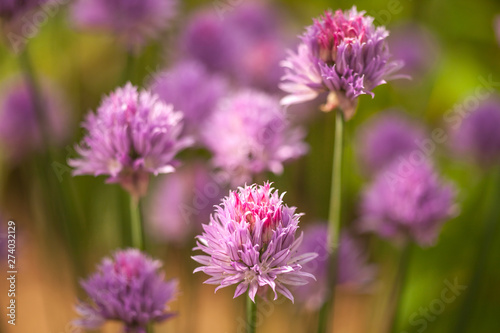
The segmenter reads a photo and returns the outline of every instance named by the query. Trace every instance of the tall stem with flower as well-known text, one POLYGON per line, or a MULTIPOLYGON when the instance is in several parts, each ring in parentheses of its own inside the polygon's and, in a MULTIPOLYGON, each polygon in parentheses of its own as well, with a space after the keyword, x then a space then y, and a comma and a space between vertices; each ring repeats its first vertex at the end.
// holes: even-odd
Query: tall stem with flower
POLYGON ((247 312, 247 332, 252 333, 256 331, 255 295, 265 293, 269 288, 274 295, 274 301, 278 296, 278 292, 293 302, 294 298, 288 287, 295 285, 307 284, 315 276, 303 271, 303 265, 317 257, 316 253, 298 254, 298 248, 302 241, 302 235, 296 235, 301 214, 295 212, 296 208, 285 205, 282 200, 283 196, 271 187, 270 182, 263 185, 255 185, 241 187, 234 191, 217 206, 209 224, 204 225, 204 233, 198 236, 196 250, 204 251, 204 255, 198 255, 191 257, 202 265, 193 272, 203 272, 211 277, 204 283, 217 285, 216 290, 236 284, 235 297, 248 293, 247 312))
MULTIPOLYGON (((401 62, 391 61, 386 39, 390 33, 383 27, 375 27, 373 18, 354 8, 346 11, 326 11, 324 15, 314 20, 312 25, 307 27, 305 33, 300 36, 301 42, 296 52, 290 51, 287 59, 282 62, 285 71, 280 88, 288 94, 280 101, 284 105, 299 103, 314 99, 324 92, 329 92, 328 96, 320 110, 327 112, 336 110, 336 130, 334 148, 334 161, 332 169, 332 184, 330 198, 329 226, 330 248, 334 250, 337 246, 341 211, 341 176, 343 133, 344 120, 348 120, 355 115, 359 95, 368 94, 374 97, 373 88, 399 76, 394 74, 403 66, 401 62)), ((327 303, 320 312, 320 316, 318 332, 326 332, 328 327, 327 318, 331 320, 332 316, 330 302, 333 302, 333 290, 335 286, 336 268, 336 256, 334 252, 331 257, 331 285, 327 303)))
POLYGON ((69 164, 75 168, 74 175, 81 175, 88 174, 99 175, 104 174, 109 176, 108 183, 119 183, 130 195, 131 223, 133 246, 143 250, 144 244, 143 226, 140 210, 140 198, 146 195, 150 174, 170 173, 174 171, 174 157, 178 152, 191 144, 191 139, 181 137, 183 114, 173 111, 173 106, 161 102, 157 96, 147 91, 140 91, 129 83, 125 87, 119 88, 109 96, 105 98, 96 113, 89 113, 83 126, 88 132, 84 138, 81 145, 75 148, 82 157, 70 160, 69 164))

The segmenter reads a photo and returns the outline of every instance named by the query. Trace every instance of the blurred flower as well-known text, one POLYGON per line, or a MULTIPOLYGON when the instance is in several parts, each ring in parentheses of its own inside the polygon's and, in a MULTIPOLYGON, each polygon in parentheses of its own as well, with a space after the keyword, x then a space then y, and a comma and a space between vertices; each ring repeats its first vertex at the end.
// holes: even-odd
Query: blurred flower
MULTIPOLYGON (((297 298, 307 308, 312 311, 317 310, 324 304, 327 293, 328 285, 328 271, 329 267, 331 250, 327 241, 328 235, 328 228, 327 223, 320 223, 308 226, 304 229, 304 239, 298 251, 300 253, 305 253, 314 252, 318 253, 318 257, 304 265, 304 269, 309 270, 315 276, 317 280, 305 285, 297 287, 295 290, 297 298)), ((350 233, 344 231, 341 233, 338 251, 338 271, 337 284, 342 285, 350 285, 358 287, 365 285, 373 280, 375 275, 375 266, 367 264, 367 256, 363 251, 359 244, 350 233)))
POLYGON ((210 70, 223 73, 231 77, 241 84, 253 86, 264 90, 275 91, 283 71, 279 65, 279 61, 284 57, 285 39, 279 29, 277 22, 278 15, 268 6, 260 3, 247 2, 228 12, 218 13, 212 9, 198 12, 192 17, 180 39, 180 47, 183 57, 193 58, 202 63, 210 70), (224 15, 222 20, 219 14, 224 15))
POLYGON ((453 186, 443 184, 429 163, 421 163, 403 171, 399 161, 395 161, 384 171, 379 174, 373 183, 363 194, 361 206, 361 228, 365 231, 374 231, 382 237, 398 240, 408 241, 412 240, 422 246, 432 245, 437 237, 442 224, 455 215, 457 209, 454 203, 455 197, 455 190, 453 186))
POLYGON ((246 90, 237 93, 220 102, 211 118, 207 120, 202 133, 202 137, 205 144, 213 153, 213 165, 233 176, 233 185, 240 185, 247 181, 254 175, 268 170, 279 175, 283 170, 283 163, 289 160, 298 158, 307 152, 307 145, 303 142, 304 134, 302 130, 291 128, 281 107, 278 100, 266 94, 250 90, 246 90))
POLYGON ((147 210, 149 226, 151 232, 151 236, 161 241, 166 241, 170 243, 183 244, 192 239, 193 232, 201 231, 201 225, 210 219, 210 215, 214 206, 221 200, 223 191, 211 177, 205 167, 200 164, 194 164, 196 165, 178 170, 174 173, 165 176, 161 181, 153 196, 148 210, 147 210))
POLYGON ((226 16, 223 21, 227 21, 227 26, 233 26, 244 32, 246 35, 256 39, 261 39, 276 36, 279 31, 279 14, 270 6, 263 1, 251 1, 253 2, 244 3, 239 6, 229 13, 226 13, 226 16))
POLYGON ((479 164, 485 167, 497 164, 500 160, 500 100, 497 96, 482 103, 465 118, 460 127, 455 134, 454 141, 455 148, 464 155, 468 155, 479 164))
POLYGON ((407 116, 402 112, 387 111, 375 116, 371 119, 358 130, 357 139, 357 143, 359 155, 359 159, 363 168, 372 172, 376 172, 381 170, 393 161, 410 153, 414 150, 419 149, 418 142, 425 140, 425 132, 423 128, 415 123, 407 116))
POLYGON ((217 102, 226 92, 228 88, 227 83, 221 76, 207 72, 203 65, 195 61, 182 61, 169 70, 156 74, 154 79, 150 84, 152 91, 157 94, 165 102, 173 105, 175 109, 181 110, 184 114, 185 124, 185 131, 191 134, 196 134, 199 126, 212 112, 217 102))
POLYGON ((145 91, 139 91, 129 83, 125 87, 119 88, 103 100, 96 113, 90 112, 82 126, 88 131, 81 144, 76 150, 82 158, 69 160, 69 164, 75 168, 74 175, 90 174, 95 176, 102 175, 109 175, 108 182, 119 183, 134 196, 143 196, 147 189, 149 172, 155 174, 174 172, 175 155, 190 144, 191 139, 179 137, 182 130, 182 113, 174 111, 173 107, 160 101, 158 96, 145 91))
POLYGON ((286 60, 281 63, 285 71, 280 88, 289 94, 282 99, 282 104, 287 105, 315 99, 321 92, 330 91, 326 103, 322 108, 326 112, 338 107, 342 109, 347 119, 351 118, 354 114, 356 109, 358 95, 369 94, 373 97, 372 89, 388 80, 401 77, 393 74, 402 67, 402 62, 389 61, 390 55, 386 40, 389 33, 384 27, 374 27, 373 18, 365 15, 364 11, 358 12, 354 6, 352 9, 344 12, 338 10, 334 13, 328 11, 313 23, 300 38, 302 42, 298 47, 297 53, 290 51, 286 60))
POLYGON ((240 43, 238 41, 234 30, 227 27, 223 23, 215 14, 212 10, 197 12, 190 20, 185 28, 180 40, 180 47, 187 57, 192 58, 204 64, 209 70, 222 72, 235 66, 236 54, 240 43))
POLYGON ((309 278, 314 279, 313 275, 302 271, 302 265, 315 258, 317 253, 309 253, 298 255, 297 250, 302 240, 302 236, 295 238, 301 214, 295 214, 296 207, 287 207, 282 201, 282 197, 267 183, 262 186, 255 185, 242 187, 230 192, 229 196, 223 199, 221 204, 216 207, 216 212, 211 216, 210 223, 204 226, 204 233, 197 237, 197 246, 193 250, 200 250, 208 254, 191 257, 202 265, 193 272, 201 271, 212 277, 204 283, 218 285, 216 290, 238 283, 234 297, 238 297, 247 291, 250 298, 255 301, 256 292, 263 296, 269 286, 277 299, 277 291, 293 301, 293 295, 285 285, 300 285, 308 283, 309 278))
POLYGON ((79 303, 76 308, 81 318, 75 321, 75 325, 88 329, 96 329, 103 325, 106 320, 117 320, 124 323, 126 332, 146 333, 146 328, 149 323, 161 322, 176 315, 167 311, 166 304, 173 300, 177 292, 177 281, 164 282, 164 273, 158 271, 162 266, 162 262, 152 259, 135 249, 119 250, 114 255, 112 259, 106 257, 98 267, 96 273, 80 283, 91 301, 79 303))
POLYGON ((71 126, 71 113, 67 111, 61 92, 53 85, 45 80, 40 81, 41 85, 40 98, 42 99, 40 111, 36 109, 36 105, 33 93, 28 84, 23 80, 11 79, 3 82, 0 91, 0 144, 5 151, 9 159, 14 162, 18 162, 28 154, 42 149, 44 144, 43 131, 48 135, 49 144, 59 145, 63 144, 70 134, 71 126), (39 123, 39 117, 43 117, 43 125, 48 128, 43 129, 39 123))
POLYGON ((107 30, 114 34, 131 49, 135 49, 142 46, 149 40, 158 38, 162 32, 166 29, 176 13, 176 0, 76 0, 72 9, 72 16, 77 26, 81 28, 90 28, 107 30))
POLYGON ((237 67, 234 70, 237 77, 240 83, 256 87, 264 90, 273 92, 278 90, 278 85, 283 74, 283 70, 279 64, 282 59, 286 56, 285 36, 280 29, 279 18, 279 12, 270 6, 258 1, 252 1, 240 6, 229 15, 227 19, 229 26, 239 32, 239 39, 244 41, 239 50, 237 67))
POLYGON ((418 24, 414 23, 405 23, 393 28, 388 38, 388 42, 391 52, 395 58, 403 61, 404 65, 400 72, 409 75, 413 80, 405 80, 410 84, 418 83, 422 78, 432 70, 435 66, 439 57, 439 45, 434 36, 429 30, 418 24))
POLYGON ((239 61, 238 67, 235 71, 235 75, 240 83, 240 84, 259 88, 273 93, 277 91, 281 76, 283 75, 283 70, 279 65, 280 61, 285 57, 285 49, 286 47, 280 39, 267 38, 261 40, 255 41, 238 57, 239 61))

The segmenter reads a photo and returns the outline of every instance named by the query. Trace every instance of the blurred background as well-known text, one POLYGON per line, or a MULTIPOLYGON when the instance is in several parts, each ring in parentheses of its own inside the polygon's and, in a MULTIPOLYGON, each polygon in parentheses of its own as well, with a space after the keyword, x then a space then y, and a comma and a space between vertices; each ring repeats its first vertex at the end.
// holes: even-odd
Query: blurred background
MULTIPOLYGON (((459 214, 445 224, 435 245, 427 248, 414 247, 398 316, 398 332, 455 332, 457 323, 465 315, 469 318, 465 332, 495 332, 499 330, 500 292, 500 235, 497 227, 484 232, 488 221, 500 222, 499 164, 485 168, 456 152, 453 146, 453 119, 459 119, 479 102, 497 93, 500 88, 499 36, 495 33, 495 17, 500 14, 500 3, 494 0, 462 1, 441 0, 303 1, 294 0, 261 2, 266 14, 253 17, 236 16, 247 6, 255 4, 253 0, 183 1, 178 4, 178 15, 160 37, 145 44, 142 49, 131 51, 112 33, 82 29, 73 22, 70 3, 61 4, 38 28, 38 33, 27 39, 26 46, 33 69, 51 100, 54 114, 47 117, 51 130, 50 149, 44 148, 42 133, 33 134, 28 119, 19 112, 20 120, 9 121, 1 115, 0 198, 1 233, 5 232, 8 219, 17 222, 17 290, 18 315, 15 327, 8 325, 4 314, 0 323, 1 332, 33 332, 50 333, 79 332, 69 323, 77 317, 73 307, 78 298, 86 299, 77 282, 92 272, 101 258, 130 243, 127 232, 129 217, 127 195, 118 184, 105 184, 104 177, 73 177, 66 159, 77 157, 74 148, 84 134, 80 124, 88 110, 96 110, 102 98, 127 81, 143 87, 151 86, 159 72, 184 59, 204 60, 208 70, 226 78, 231 89, 250 87, 281 96, 277 86, 281 73, 278 65, 286 48, 296 48, 298 34, 326 9, 347 9, 355 5, 390 30, 389 45, 394 56, 405 60, 407 65, 403 70, 414 78, 409 81, 394 81, 373 90, 377 97, 361 96, 356 116, 346 124, 342 224, 351 227, 359 217, 360 195, 374 177, 364 166, 359 142, 366 125, 383 110, 394 110, 422 128, 429 139, 436 128, 443 130, 450 139, 434 145, 430 154, 442 178, 456 185, 459 214), (220 47, 211 41, 218 25, 224 30, 243 29, 246 23, 273 33, 248 39, 244 34, 233 43, 221 32, 221 49, 211 50, 216 54, 244 50, 238 72, 251 73, 242 75, 220 69, 195 48, 220 47), (474 297, 458 291, 454 301, 438 303, 449 283, 467 285, 474 297), (214 22, 197 40, 192 35, 199 15, 211 15, 214 22), (432 306, 438 314, 424 314, 432 306)), ((221 184, 209 166, 210 153, 201 147, 182 152, 178 158, 183 163, 176 174, 154 177, 143 207, 149 239, 148 252, 163 260, 167 278, 179 278, 181 294, 171 307, 180 313, 176 319, 157 325, 156 332, 239 332, 244 318, 244 298, 232 299, 234 288, 225 288, 214 294, 212 286, 202 284, 206 276, 191 273, 197 264, 190 258, 200 223, 207 223, 211 209, 230 188, 221 184), (215 184, 211 194, 203 194, 203 184, 215 184)), ((310 150, 307 155, 287 164, 282 175, 264 174, 260 179, 270 179, 281 192, 286 192, 285 202, 306 214, 300 219, 302 227, 327 219, 328 212, 334 129, 334 115, 318 111, 319 103, 290 108, 290 121, 305 129, 310 150)), ((397 269, 400 247, 370 235, 361 235, 360 240, 366 249, 369 263, 377 267, 375 277, 362 288, 338 287, 335 322, 336 332, 379 332, 384 320, 384 308, 397 269)), ((264 322, 257 332, 310 332, 315 325, 316 313, 282 299, 259 310, 264 322)), ((13 52, 4 33, 4 43, 0 44, 0 114, 5 113, 9 93, 23 85, 26 52, 13 52)), ((6 310, 8 286, 5 279, 0 279, 0 308, 6 310)), ((120 324, 107 324, 102 332, 120 332, 120 324)), ((1 259, 1 268, 6 271, 6 260, 1 259)))

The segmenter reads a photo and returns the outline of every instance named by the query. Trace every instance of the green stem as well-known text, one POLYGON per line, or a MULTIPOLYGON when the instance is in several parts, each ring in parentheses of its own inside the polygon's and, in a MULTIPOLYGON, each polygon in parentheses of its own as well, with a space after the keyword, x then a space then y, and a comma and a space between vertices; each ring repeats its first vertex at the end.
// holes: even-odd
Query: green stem
POLYGON ((256 299, 254 303, 250 298, 251 297, 246 297, 246 323, 247 333, 255 333, 256 331, 256 318, 257 308, 256 299))
POLYGON ((18 56, 19 65, 22 70, 31 95, 33 100, 35 115, 40 130, 42 145, 47 149, 46 154, 42 154, 37 162, 40 173, 40 178, 44 188, 49 194, 48 198, 45 198, 47 207, 51 207, 50 210, 56 220, 62 228, 72 254, 76 273, 82 274, 83 270, 81 252, 79 248, 81 233, 77 228, 83 226, 82 217, 74 212, 74 203, 70 202, 67 197, 71 194, 64 190, 68 185, 64 188, 59 184, 55 182, 53 170, 50 167, 53 161, 58 160, 58 154, 50 146, 50 127, 47 121, 40 87, 27 46, 18 56))
POLYGON ((340 229, 341 221, 341 185, 342 167, 343 145, 343 140, 344 118, 342 110, 338 109, 336 110, 335 125, 335 137, 333 157, 332 175, 331 184, 330 204, 329 219, 328 217, 329 226, 328 230, 330 242, 333 251, 337 249, 340 229))
POLYGON ((319 311, 318 326, 317 331, 318 333, 322 333, 327 332, 327 326, 329 317, 328 315, 330 311, 329 311, 331 307, 330 302, 326 301, 322 306, 319 311))
POLYGON ((117 187, 115 192, 116 196, 117 204, 116 210, 117 209, 119 227, 121 228, 122 244, 123 247, 128 247, 133 246, 132 241, 132 223, 131 221, 132 217, 131 215, 132 211, 130 199, 130 194, 126 191, 124 191, 121 187, 117 187))
POLYGON ((477 299, 485 272, 487 268, 488 255, 491 251, 494 239, 498 229, 498 209, 497 202, 498 196, 496 191, 500 183, 500 170, 492 170, 492 173, 485 178, 490 180, 488 189, 482 192, 482 201, 486 203, 486 208, 488 212, 484 218, 486 219, 483 231, 475 258, 473 274, 466 292, 465 298, 462 304, 457 321, 455 323, 454 333, 462 333, 467 331, 469 320, 477 305, 477 299))
POLYGON ((330 257, 329 274, 330 287, 328 291, 326 300, 319 312, 318 327, 318 333, 323 333, 328 331, 328 324, 332 322, 333 316, 333 310, 337 272, 337 253, 341 221, 341 185, 344 127, 344 115, 342 109, 335 109, 335 135, 332 170, 330 198, 330 206, 328 222, 328 229, 330 257))
POLYGON ((131 222, 132 242, 133 246, 139 250, 144 251, 145 249, 144 235, 142 219, 141 214, 140 204, 140 200, 137 199, 130 195, 130 210, 131 222))
POLYGON ((387 318, 387 328, 384 332, 390 333, 395 332, 395 330, 400 312, 400 307, 403 293, 406 282, 407 275, 410 261, 412 245, 413 244, 409 243, 405 245, 400 256, 399 260, 397 273, 392 289, 387 309, 388 313, 387 318))

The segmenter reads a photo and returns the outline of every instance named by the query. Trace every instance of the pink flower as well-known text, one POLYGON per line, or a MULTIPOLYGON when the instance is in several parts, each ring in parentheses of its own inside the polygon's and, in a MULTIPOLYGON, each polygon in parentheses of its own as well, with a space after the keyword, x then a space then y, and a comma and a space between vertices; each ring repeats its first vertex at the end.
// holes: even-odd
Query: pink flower
POLYGON ((289 51, 287 59, 281 63, 285 70, 280 88, 288 94, 280 103, 287 105, 313 100, 325 91, 330 93, 323 107, 324 111, 329 111, 337 107, 341 108, 348 119, 354 115, 357 104, 357 99, 360 95, 367 94, 374 96, 373 89, 391 79, 398 78, 393 74, 402 67, 402 63, 389 60, 390 56, 386 40, 389 34, 385 27, 374 27, 373 18, 365 15, 364 11, 359 12, 354 8, 344 12, 338 10, 334 13, 327 10, 324 15, 314 21, 313 25, 307 27, 296 52, 289 51))
POLYGON ((76 150, 80 154, 81 158, 69 160, 69 164, 75 168, 74 175, 90 174, 95 176, 102 175, 109 175, 108 182, 113 183, 119 183, 133 195, 138 197, 145 194, 150 173, 157 175, 163 173, 169 173, 175 170, 175 156, 178 152, 191 144, 190 138, 181 138, 183 115, 179 112, 175 112, 172 106, 161 102, 157 96, 145 91, 139 91, 129 83, 124 88, 119 88, 103 100, 96 113, 89 113, 83 125, 88 132, 76 150))
POLYGON ((306 153, 308 148, 303 140, 305 135, 301 128, 292 127, 277 99, 267 94, 252 90, 245 90, 234 94, 220 101, 213 114, 207 121, 202 133, 203 142, 213 154, 213 162, 214 166, 221 169, 232 177, 232 185, 237 186, 251 180, 252 176, 263 172, 270 171, 279 175, 283 170, 284 163, 298 158, 306 153))
POLYGON ((317 253, 309 253, 298 255, 297 251, 303 236, 296 237, 300 215, 295 212, 296 208, 286 206, 282 201, 282 197, 267 183, 262 186, 256 185, 241 187, 231 192, 216 208, 216 212, 211 216, 210 223, 204 226, 204 233, 197 237, 197 245, 194 250, 202 250, 206 254, 191 257, 202 265, 193 272, 201 271, 211 276, 205 283, 217 285, 216 290, 232 285, 237 284, 234 298, 248 291, 249 297, 254 301, 256 293, 264 294, 268 287, 273 291, 276 300, 278 292, 293 301, 294 297, 286 285, 300 285, 308 283, 309 279, 314 279, 313 275, 302 271, 302 265, 315 258, 317 253))

